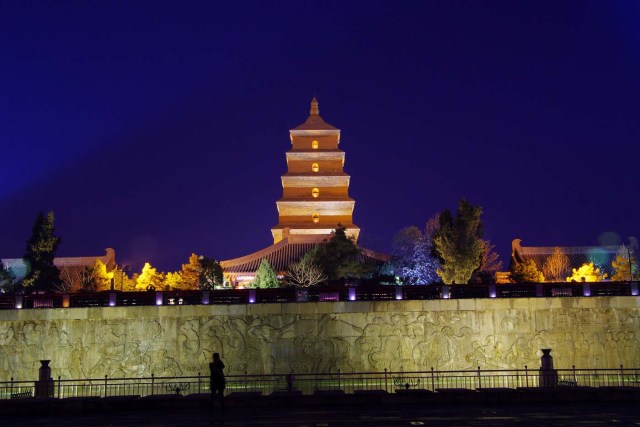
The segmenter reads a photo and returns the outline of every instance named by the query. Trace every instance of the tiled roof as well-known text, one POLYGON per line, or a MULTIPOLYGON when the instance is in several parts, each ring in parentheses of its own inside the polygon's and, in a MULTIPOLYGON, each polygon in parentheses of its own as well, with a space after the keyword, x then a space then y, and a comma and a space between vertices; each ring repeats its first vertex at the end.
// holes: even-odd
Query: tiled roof
MULTIPOLYGON (((60 269, 60 277, 66 284, 78 285, 81 281, 81 275, 85 267, 91 267, 97 259, 101 260, 107 267, 108 272, 116 267, 115 252, 113 248, 107 248, 105 256, 73 257, 56 257, 53 264, 60 269)), ((16 259, 0 259, 5 268, 9 269, 14 277, 18 280, 24 279, 28 272, 28 267, 21 257, 16 259)))
MULTIPOLYGON (((276 272, 283 272, 287 271, 290 265, 297 262, 307 253, 317 245, 323 243, 313 242, 291 242, 287 239, 283 239, 282 241, 261 250, 245 256, 221 262, 221 267, 225 273, 253 273, 257 271, 262 259, 266 259, 276 272)), ((387 255, 383 254, 363 248, 362 249, 362 261, 370 261, 385 262, 391 258, 387 255)))

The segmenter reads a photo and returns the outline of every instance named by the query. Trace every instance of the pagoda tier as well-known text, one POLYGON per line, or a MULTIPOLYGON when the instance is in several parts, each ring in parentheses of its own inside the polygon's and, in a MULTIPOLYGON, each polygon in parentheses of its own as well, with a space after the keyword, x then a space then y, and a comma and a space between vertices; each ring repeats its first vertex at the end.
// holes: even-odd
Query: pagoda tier
POLYGON ((304 123, 290 131, 291 148, 286 154, 288 172, 282 176, 283 196, 276 202, 279 215, 278 224, 271 229, 275 244, 288 235, 305 235, 322 240, 329 236, 339 223, 346 227, 346 234, 357 239, 360 229, 354 224, 352 218, 355 201, 348 196, 349 176, 343 170, 346 153, 338 148, 340 141, 340 130, 325 122, 320 115, 317 101, 314 97, 311 103, 310 115, 304 123))

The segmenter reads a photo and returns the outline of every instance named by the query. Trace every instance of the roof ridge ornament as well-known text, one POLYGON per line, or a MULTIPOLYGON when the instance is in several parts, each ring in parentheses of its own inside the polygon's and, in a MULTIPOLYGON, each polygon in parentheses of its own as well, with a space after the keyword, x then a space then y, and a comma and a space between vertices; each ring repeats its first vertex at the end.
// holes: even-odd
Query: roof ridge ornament
POLYGON ((319 107, 318 102, 315 96, 312 99, 311 103, 310 112, 310 116, 319 116, 319 107))

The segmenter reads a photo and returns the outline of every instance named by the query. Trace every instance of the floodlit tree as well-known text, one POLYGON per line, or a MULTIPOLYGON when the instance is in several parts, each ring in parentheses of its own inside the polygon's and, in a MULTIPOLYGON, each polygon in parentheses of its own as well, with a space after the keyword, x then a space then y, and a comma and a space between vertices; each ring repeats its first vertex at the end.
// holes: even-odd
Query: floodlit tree
POLYGON ((482 244, 483 226, 481 219, 482 211, 481 206, 473 206, 463 198, 459 203, 455 218, 454 219, 448 209, 439 214, 439 227, 433 239, 434 247, 437 255, 441 261, 441 266, 437 272, 445 284, 464 284, 468 283, 473 273, 480 266, 482 253, 484 249, 482 244))
POLYGON ((256 272, 256 276, 253 282, 253 286, 257 288, 276 288, 280 285, 275 271, 265 257, 263 258, 256 272))
POLYGON ((440 266, 438 261, 431 256, 432 246, 430 238, 425 236, 417 227, 413 226, 402 229, 395 234, 392 245, 392 249, 393 259, 391 265, 396 276, 400 277, 403 283, 408 284, 429 284, 438 280, 437 270, 440 266))
POLYGON ((174 289, 182 289, 183 284, 182 275, 180 271, 175 272, 167 272, 165 276, 164 284, 165 288, 174 289))
POLYGON ((599 282, 603 281, 607 278, 607 274, 600 271, 600 269, 595 267, 593 262, 589 263, 585 263, 577 269, 572 269, 572 275, 566 278, 566 282, 599 282))
POLYGON ((615 272, 611 279, 613 281, 623 281, 638 280, 639 275, 638 272, 638 266, 636 258, 632 255, 626 246, 622 245, 618 250, 616 258, 612 261, 612 265, 615 272))
POLYGON ((147 262, 144 265, 140 274, 136 278, 136 283, 135 290, 147 290, 162 289, 164 283, 164 277, 163 273, 159 272, 147 262))
MULTIPOLYGON (((77 292, 81 291, 88 292, 97 292, 110 290, 111 284, 111 280, 114 276, 113 272, 107 272, 107 267, 100 259, 96 259, 92 266, 85 267, 81 273, 81 280, 78 288, 74 289, 65 289, 66 292, 77 292)), ((65 288, 69 286, 69 284, 65 284, 65 288)))
POLYGON ((55 289, 62 285, 59 269, 54 264, 55 252, 61 240, 60 237, 55 236, 54 217, 53 211, 50 211, 45 217, 41 211, 34 224, 31 235, 28 241, 24 260, 28 267, 28 273, 22 281, 22 286, 36 290, 50 291, 55 289))
POLYGON ((182 267, 181 276, 182 280, 181 289, 195 290, 199 289, 201 273, 202 273, 202 267, 200 262, 200 258, 194 253, 192 253, 187 264, 183 264, 182 267))
POLYGON ((138 275, 133 278, 130 278, 127 273, 130 267, 124 267, 117 267, 111 272, 114 276, 114 287, 122 291, 132 291, 136 290, 137 279, 138 275))
POLYGON ((542 267, 542 271, 547 281, 554 282, 561 282, 565 279, 570 267, 569 259, 562 248, 558 247, 555 247, 551 255, 545 261, 542 267))
POLYGON ((477 280, 482 283, 494 283, 496 273, 502 269, 503 265, 497 252, 495 252, 495 246, 488 240, 480 240, 483 248, 480 265, 478 269, 474 274, 477 280))
POLYGON ((328 278, 324 273, 321 267, 314 262, 312 254, 307 253, 296 263, 290 265, 284 279, 286 284, 299 287, 307 287, 314 286, 324 281, 328 278))
POLYGON ((517 263, 513 264, 510 273, 510 277, 513 282, 520 283, 535 283, 544 282, 545 278, 543 273, 539 271, 535 263, 532 259, 528 259, 521 263, 517 263))
POLYGON ((199 282, 200 289, 207 290, 212 290, 223 285, 223 272, 219 262, 217 260, 204 257, 200 257, 200 262, 201 270, 199 282))

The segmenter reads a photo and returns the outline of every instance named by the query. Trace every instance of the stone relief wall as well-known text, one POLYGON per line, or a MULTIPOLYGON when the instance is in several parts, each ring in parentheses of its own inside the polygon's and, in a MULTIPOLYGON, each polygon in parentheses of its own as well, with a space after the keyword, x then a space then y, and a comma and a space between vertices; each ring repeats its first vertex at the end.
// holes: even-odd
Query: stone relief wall
POLYGON ((525 364, 534 369, 539 368, 540 348, 552 348, 556 368, 593 368, 640 367, 640 299, 633 297, 490 300, 467 300, 315 303, 224 306, 121 307, 108 308, 0 311, 0 381, 36 379, 40 359, 51 359, 52 375, 64 378, 81 378, 159 376, 172 376, 206 374, 212 351, 220 352, 230 374, 251 374, 295 372, 376 371, 387 369, 394 371, 437 370, 523 368, 525 364))

